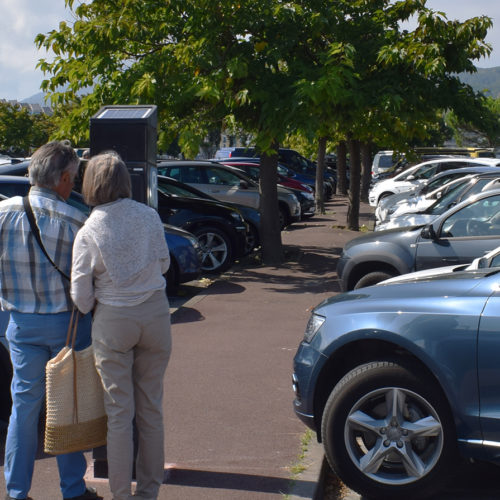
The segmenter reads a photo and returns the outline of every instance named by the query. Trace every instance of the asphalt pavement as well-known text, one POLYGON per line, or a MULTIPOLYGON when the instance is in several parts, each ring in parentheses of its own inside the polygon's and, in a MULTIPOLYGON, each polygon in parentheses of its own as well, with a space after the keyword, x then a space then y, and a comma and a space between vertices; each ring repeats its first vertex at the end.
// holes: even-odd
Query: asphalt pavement
MULTIPOLYGON (((315 497, 323 461, 322 449, 316 442, 315 435, 307 437, 305 426, 293 415, 292 359, 303 335, 310 309, 326 298, 339 292, 335 269, 337 259, 345 243, 361 233, 346 230, 347 197, 334 196, 326 205, 326 215, 318 215, 292 226, 281 234, 287 260, 281 267, 263 266, 255 256, 235 264, 225 275, 210 277, 188 286, 186 296, 171 300, 173 344, 172 357, 165 376, 165 478, 159 496, 160 500, 284 499, 311 499, 315 497)), ((34 500, 60 499, 56 460, 40 451, 36 462, 31 495, 34 500)), ((111 499, 107 478, 95 469, 90 451, 86 479, 107 500, 111 499)), ((360 223, 372 227, 372 209, 366 204, 361 204, 360 223)), ((0 495, 5 490, 3 472, 0 477, 0 495)), ((0 467, 3 471, 3 439, 0 451, 0 467)))

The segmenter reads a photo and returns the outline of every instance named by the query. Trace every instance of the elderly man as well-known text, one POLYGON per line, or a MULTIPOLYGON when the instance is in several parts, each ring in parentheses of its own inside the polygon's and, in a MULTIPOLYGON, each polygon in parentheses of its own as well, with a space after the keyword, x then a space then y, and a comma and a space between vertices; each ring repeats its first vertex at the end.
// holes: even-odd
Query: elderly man
MULTIPOLYGON (((10 321, 6 332, 13 369, 11 389, 13 404, 6 438, 4 469, 7 492, 6 499, 27 499, 31 484, 38 439, 38 421, 45 394, 45 366, 48 360, 56 355, 64 345, 72 307, 68 277, 71 271, 72 246, 76 234, 86 219, 84 214, 67 204, 79 166, 79 160, 73 149, 66 143, 54 141, 41 147, 33 154, 29 168, 31 187, 28 198, 46 255, 34 236, 21 197, 16 197, 0 202, 0 307, 10 312, 10 321)), ((57 456, 63 499, 98 499, 95 490, 86 486, 83 478, 86 470, 86 461, 82 452, 57 456)), ((82 349, 90 345, 90 316, 80 320, 76 348, 82 349)))

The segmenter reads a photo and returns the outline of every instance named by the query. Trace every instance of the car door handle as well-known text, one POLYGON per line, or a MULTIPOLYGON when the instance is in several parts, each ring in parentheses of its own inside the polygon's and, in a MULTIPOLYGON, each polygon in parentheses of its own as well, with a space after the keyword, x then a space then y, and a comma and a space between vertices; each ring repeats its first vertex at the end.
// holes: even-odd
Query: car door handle
POLYGON ((451 258, 443 258, 443 262, 456 263, 460 262, 458 258, 449 257, 451 258))

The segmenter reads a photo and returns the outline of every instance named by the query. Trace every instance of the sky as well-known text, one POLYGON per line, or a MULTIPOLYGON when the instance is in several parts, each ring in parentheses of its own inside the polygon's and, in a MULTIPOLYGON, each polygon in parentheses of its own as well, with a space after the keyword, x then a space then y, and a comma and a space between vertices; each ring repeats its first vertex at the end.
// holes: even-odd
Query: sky
MULTIPOLYGON (((41 71, 36 69, 36 65, 39 59, 52 56, 44 51, 38 51, 35 46, 34 39, 38 33, 47 33, 53 29, 57 29, 60 21, 64 20, 71 21, 71 12, 65 8, 65 0, 0 0, 0 31, 1 35, 0 50, 0 99, 13 99, 22 100, 40 92, 40 85, 44 77, 41 71)), ((500 0, 427 0, 427 6, 435 10, 444 12, 449 19, 456 19, 463 21, 474 16, 487 15, 493 19, 493 27, 489 30, 486 41, 492 45, 493 51, 490 57, 476 62, 476 66, 482 68, 500 66, 500 0)))

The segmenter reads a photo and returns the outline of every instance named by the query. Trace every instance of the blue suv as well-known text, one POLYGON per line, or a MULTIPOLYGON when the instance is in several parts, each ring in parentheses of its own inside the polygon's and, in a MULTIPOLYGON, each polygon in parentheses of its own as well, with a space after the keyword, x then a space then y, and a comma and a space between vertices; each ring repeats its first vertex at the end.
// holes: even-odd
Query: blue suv
POLYGON ((318 440, 323 443, 328 462, 345 484, 365 497, 376 500, 420 500, 438 491, 462 457, 498 462, 500 446, 500 247, 471 264, 423 271, 392 279, 376 285, 337 295, 321 303, 313 310, 304 335, 294 359, 293 383, 295 392, 294 408, 298 417, 317 433, 318 440))

